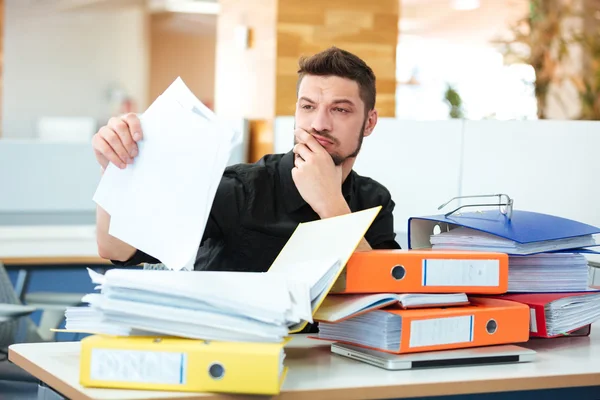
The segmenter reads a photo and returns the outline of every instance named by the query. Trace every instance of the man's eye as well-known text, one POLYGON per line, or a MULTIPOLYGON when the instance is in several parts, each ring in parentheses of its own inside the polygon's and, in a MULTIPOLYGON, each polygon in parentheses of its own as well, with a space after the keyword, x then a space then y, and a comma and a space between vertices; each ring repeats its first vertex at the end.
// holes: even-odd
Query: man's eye
POLYGON ((348 110, 343 108, 337 108, 334 110, 340 112, 344 113, 348 112, 348 110))
POLYGON ((304 109, 308 109, 306 110, 311 109, 314 108, 310 105, 303 105, 302 108, 304 109))

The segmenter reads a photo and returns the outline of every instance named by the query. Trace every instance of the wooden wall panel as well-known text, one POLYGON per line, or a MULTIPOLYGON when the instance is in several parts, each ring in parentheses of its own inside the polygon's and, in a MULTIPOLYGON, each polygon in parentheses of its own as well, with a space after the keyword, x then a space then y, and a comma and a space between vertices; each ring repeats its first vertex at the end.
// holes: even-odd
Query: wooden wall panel
POLYGON ((220 0, 221 11, 217 23, 217 35, 215 83, 215 111, 220 115, 227 117, 248 119, 250 123, 248 162, 255 162, 265 154, 273 152, 274 144, 273 122, 275 115, 275 91, 276 51, 276 28, 277 0, 220 0), (250 35, 250 47, 246 48, 240 45, 237 35, 241 27, 248 27, 250 35))
POLYGON ((153 101, 159 95, 179 76, 199 99, 210 108, 214 109, 215 75, 216 16, 172 13, 152 14, 150 18, 150 45, 149 102, 153 101))
POLYGON ((277 0, 220 0, 221 10, 217 24, 216 73, 215 100, 215 109, 219 114, 234 117, 243 117, 253 120, 270 119, 274 118, 275 102, 276 28, 277 0), (251 29, 252 47, 248 48, 242 48, 236 39, 236 34, 243 25, 251 29))
POLYGON ((293 115, 295 110, 298 59, 305 55, 311 55, 333 45, 356 54, 367 62, 373 69, 377 78, 377 108, 382 117, 395 117, 396 65, 396 49, 398 34, 399 0, 379 0, 370 2, 362 0, 330 0, 326 2, 319 0, 307 0, 300 2, 296 0, 278 0, 277 29, 277 59, 275 113, 278 117, 293 115))

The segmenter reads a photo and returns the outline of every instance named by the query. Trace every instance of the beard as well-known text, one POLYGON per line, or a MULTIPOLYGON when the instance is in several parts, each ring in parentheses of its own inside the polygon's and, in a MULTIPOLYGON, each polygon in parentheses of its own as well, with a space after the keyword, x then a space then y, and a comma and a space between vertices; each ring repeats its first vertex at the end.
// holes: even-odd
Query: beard
MULTIPOLYGON (((342 155, 336 152, 332 153, 329 153, 335 165, 338 166, 345 162, 348 158, 355 158, 359 153, 361 149, 364 137, 364 133, 366 120, 364 120, 357 138, 357 143, 354 151, 347 155, 342 155)), ((338 146, 339 141, 330 134, 329 131, 319 131, 312 129, 307 132, 313 135, 318 135, 331 141, 338 146)), ((296 137, 294 137, 294 145, 298 144, 296 137)))

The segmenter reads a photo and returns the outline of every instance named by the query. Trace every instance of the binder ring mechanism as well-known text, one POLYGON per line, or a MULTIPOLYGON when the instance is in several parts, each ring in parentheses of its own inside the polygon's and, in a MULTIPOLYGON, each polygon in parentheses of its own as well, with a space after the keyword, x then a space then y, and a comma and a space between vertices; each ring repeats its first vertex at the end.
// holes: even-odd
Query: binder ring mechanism
POLYGON ((455 209, 443 215, 447 217, 455 213, 459 210, 463 208, 469 207, 498 206, 501 214, 503 214, 510 220, 512 216, 513 209, 514 199, 510 198, 507 194, 492 194, 488 195, 472 195, 460 196, 454 197, 438 207, 438 211, 445 207, 454 200, 472 198, 481 198, 498 197, 498 203, 484 203, 468 204, 462 205, 455 209))

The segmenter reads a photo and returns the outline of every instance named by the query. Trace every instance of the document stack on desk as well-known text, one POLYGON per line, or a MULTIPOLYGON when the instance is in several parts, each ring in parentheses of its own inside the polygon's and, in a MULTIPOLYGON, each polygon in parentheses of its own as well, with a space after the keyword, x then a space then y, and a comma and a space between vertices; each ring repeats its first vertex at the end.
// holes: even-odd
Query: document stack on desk
POLYGON ((508 256, 502 253, 453 251, 374 250, 354 254, 315 317, 319 324, 318 338, 356 345, 390 353, 409 353, 522 342, 528 340, 529 322, 528 307, 504 300, 477 298, 466 294, 501 294, 506 292, 508 273, 508 256))
POLYGON ((564 336, 586 336, 590 334, 591 324, 600 319, 600 293, 583 293, 543 293, 521 294, 509 294, 497 297, 501 299, 509 300, 528 305, 530 309, 530 337, 550 338, 564 336))
POLYGON ((434 250, 494 251, 509 254, 509 277, 508 292, 557 292, 580 291, 588 289, 588 274, 587 259, 580 253, 588 251, 587 247, 598 246, 594 235, 600 234, 600 229, 583 223, 551 215, 518 210, 514 210, 510 217, 497 209, 477 212, 445 216, 414 217, 409 219, 409 247, 415 249, 430 248, 434 250), (440 228, 440 233, 434 234, 435 226, 440 228), (539 279, 542 274, 545 279, 539 279))
MULTIPOLYGON (((584 254, 592 251, 586 248, 597 246, 595 235, 600 234, 600 229, 583 223, 555 216, 525 211, 514 210, 510 216, 495 210, 456 215, 410 218, 409 223, 409 245, 414 248, 430 248, 434 251, 462 250, 467 251, 500 251, 509 255, 508 292, 514 294, 498 297, 521 302, 531 307, 531 337, 553 337, 558 336, 552 328, 540 330, 536 329, 536 318, 548 318, 549 311, 544 315, 539 308, 536 314, 534 305, 562 304, 559 314, 560 323, 550 323, 557 329, 569 329, 561 331, 561 335, 577 332, 600 318, 594 304, 600 293, 585 293, 595 291, 589 288, 589 277, 588 262, 584 254), (434 234, 434 226, 440 227, 441 233, 434 234)), ((538 320, 539 325, 545 325, 545 320, 538 320)))
POLYGON ((191 271, 226 163, 237 136, 196 98, 178 78, 140 117, 143 133, 134 163, 121 170, 110 164, 105 172, 94 196, 94 201, 111 215, 109 234, 161 261, 168 270, 137 270, 111 269, 103 276, 91 275, 101 292, 87 295, 84 300, 89 306, 67 309, 67 330, 96 334, 82 341, 81 381, 84 386, 98 387, 204 391, 272 395, 278 393, 285 374, 283 347, 289 334, 298 332, 311 322, 316 311, 382 207, 377 207, 337 217, 300 224, 266 273, 191 271))
POLYGON ((581 246, 595 245, 595 241, 591 235, 575 238, 560 239, 555 242, 551 241, 540 243, 528 243, 522 245, 511 240, 497 237, 488 233, 465 227, 459 227, 449 231, 431 236, 432 250, 496 251, 504 252, 509 254, 508 292, 560 292, 583 291, 588 289, 588 269, 587 260, 582 254, 565 250, 550 253, 547 249, 556 249, 565 246, 575 246, 570 251, 575 251, 581 246))
POLYGON ((69 308, 66 312, 66 330, 118 336, 83 342, 86 358, 82 358, 82 381, 90 387, 151 388, 192 391, 216 388, 220 391, 236 393, 273 394, 278 392, 282 377, 273 364, 282 362, 283 347, 289 334, 300 331, 310 322, 345 265, 380 210, 376 207, 346 215, 300 224, 266 273, 112 269, 104 275, 89 273, 101 292, 87 295, 84 299, 90 306, 69 308), (164 373, 173 378, 166 383, 157 378, 157 374, 148 375, 143 382, 134 380, 147 369, 139 370, 145 356, 128 369, 131 379, 119 380, 110 371, 111 359, 129 351, 144 351, 152 358, 153 350, 183 352, 187 361, 182 361, 189 373, 210 370, 208 363, 221 359, 228 380, 219 376, 205 380, 189 375, 187 379, 173 375, 178 359, 164 361, 170 372, 164 373), (210 346, 198 346, 198 341, 210 341, 210 346), (264 361, 270 366, 268 370, 261 367, 264 361), (159 339, 160 345, 153 345, 152 339, 159 339), (99 375, 93 373, 99 370, 104 371, 99 375), (336 235, 336 241, 327 240, 336 235), (263 386, 256 383, 267 380, 263 386), (249 374, 257 374, 251 380, 249 374))

